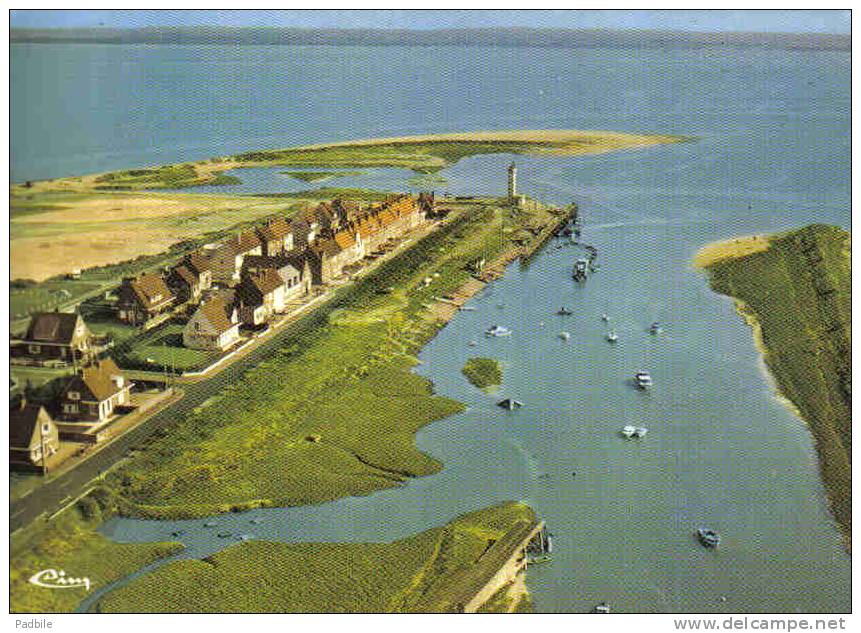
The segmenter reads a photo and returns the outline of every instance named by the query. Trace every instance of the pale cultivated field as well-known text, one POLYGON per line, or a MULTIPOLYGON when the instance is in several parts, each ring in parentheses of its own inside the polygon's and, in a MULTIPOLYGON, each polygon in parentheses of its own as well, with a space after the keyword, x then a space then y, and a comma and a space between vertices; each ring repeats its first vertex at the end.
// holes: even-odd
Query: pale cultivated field
MULTIPOLYGON (((286 210, 288 206, 300 204, 295 200, 234 196, 204 195, 145 191, 146 187, 168 186, 168 182, 154 176, 152 180, 105 179, 104 174, 12 185, 10 192, 11 278, 41 281, 55 275, 158 253, 179 241, 286 210), (100 190, 107 182, 130 187, 133 191, 100 190)), ((328 166, 394 165, 418 169, 438 169, 467 155, 493 151, 509 151, 538 154, 590 154, 683 141, 681 137, 596 131, 550 130, 493 131, 387 138, 291 148, 269 161, 228 157, 185 164, 184 170, 193 167, 192 180, 183 181, 187 184, 201 184, 215 178, 225 170, 257 165, 296 164, 324 167, 328 166)))

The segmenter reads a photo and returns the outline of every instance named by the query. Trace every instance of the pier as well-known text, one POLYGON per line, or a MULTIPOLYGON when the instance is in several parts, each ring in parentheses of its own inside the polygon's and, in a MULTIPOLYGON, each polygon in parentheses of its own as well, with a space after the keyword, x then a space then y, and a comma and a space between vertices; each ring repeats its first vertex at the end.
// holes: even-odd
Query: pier
POLYGON ((495 542, 487 549, 466 574, 452 585, 450 595, 457 598, 455 611, 470 613, 477 612, 486 602, 500 590, 516 580, 518 575, 526 570, 530 553, 546 554, 548 539, 544 521, 524 521, 517 522, 502 538, 495 542))

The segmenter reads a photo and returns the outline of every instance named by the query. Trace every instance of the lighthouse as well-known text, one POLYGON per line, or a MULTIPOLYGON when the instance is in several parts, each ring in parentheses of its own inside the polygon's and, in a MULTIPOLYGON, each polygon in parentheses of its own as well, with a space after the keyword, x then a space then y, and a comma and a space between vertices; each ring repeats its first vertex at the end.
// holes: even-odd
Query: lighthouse
POLYGON ((513 161, 508 168, 508 197, 509 203, 514 204, 517 202, 517 194, 516 185, 517 169, 515 164, 513 161))

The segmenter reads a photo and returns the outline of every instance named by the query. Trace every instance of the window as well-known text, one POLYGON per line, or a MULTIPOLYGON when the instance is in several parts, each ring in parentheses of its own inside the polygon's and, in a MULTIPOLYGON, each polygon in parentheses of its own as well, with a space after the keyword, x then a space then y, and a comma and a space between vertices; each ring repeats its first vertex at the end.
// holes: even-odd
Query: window
POLYGON ((80 398, 80 393, 76 391, 69 391, 67 395, 69 400, 79 400, 80 398))
POLYGON ((50 434, 51 429, 50 425, 46 423, 42 425, 42 434, 50 434))
POLYGON ((39 345, 32 345, 32 344, 27 347, 30 354, 39 354, 41 351, 41 346, 39 345))
POLYGON ((64 403, 63 408, 64 413, 77 413, 79 409, 77 404, 65 404, 64 403))

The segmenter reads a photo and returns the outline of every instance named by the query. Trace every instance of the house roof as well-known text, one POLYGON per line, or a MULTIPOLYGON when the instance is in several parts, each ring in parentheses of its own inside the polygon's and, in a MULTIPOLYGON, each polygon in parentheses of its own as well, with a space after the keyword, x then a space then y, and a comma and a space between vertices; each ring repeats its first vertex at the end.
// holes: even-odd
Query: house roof
POLYGON ((180 279, 190 286, 195 285, 198 281, 199 277, 188 267, 184 265, 178 265, 172 269, 172 272, 180 279))
POLYGON ((197 310, 216 331, 220 334, 229 330, 237 325, 231 319, 233 309, 223 296, 217 295, 203 302, 197 310))
POLYGON ((301 249, 294 249, 282 255, 283 259, 287 262, 303 275, 304 269, 307 263, 307 255, 305 251, 301 249))
POLYGON ((79 317, 77 313, 65 313, 54 312, 50 313, 36 313, 31 319, 26 335, 25 340, 61 344, 70 344, 74 337, 75 330, 79 317))
POLYGON ((292 226, 283 218, 279 217, 258 229, 260 236, 266 241, 280 240, 292 232, 292 226))
POLYGON ((244 254, 260 246, 261 245, 261 241, 257 234, 252 230, 248 230, 234 236, 225 242, 225 246, 231 248, 235 254, 244 254))
POLYGON ((334 239, 330 238, 317 240, 312 247, 313 251, 319 254, 324 254, 331 257, 340 253, 341 249, 334 239))
POLYGON ((334 236, 334 240, 340 249, 341 250, 345 250, 355 245, 356 241, 354 235, 347 231, 338 231, 334 236))
POLYGON ((284 285, 284 281, 275 269, 269 268, 265 268, 257 274, 245 276, 239 286, 239 291, 242 298, 245 303, 256 303, 262 297, 271 293, 276 289, 284 285))
POLYGON ((203 272, 211 269, 212 265, 210 259, 203 253, 199 251, 195 251, 185 256, 182 261, 185 266, 197 272, 198 275, 203 272))
POLYGON ((128 280, 128 284, 142 305, 148 308, 160 304, 165 300, 173 297, 163 277, 154 273, 145 273, 136 278, 128 280))
POLYGON ((37 433, 40 418, 45 421, 51 422, 51 418, 42 405, 34 403, 24 403, 20 406, 15 408, 10 411, 9 425, 10 439, 10 448, 30 448, 37 433))
POLYGON ((71 378, 64 391, 64 395, 70 391, 79 391, 82 395, 82 399, 89 400, 103 401, 120 392, 124 388, 116 387, 110 377, 123 374, 111 358, 106 358, 82 369, 82 373, 71 378))
POLYGON ((292 264, 291 259, 283 255, 267 256, 249 255, 244 258, 243 263, 243 273, 252 270, 259 271, 267 268, 275 270, 285 281, 289 278, 301 273, 301 268, 297 268, 292 264))

